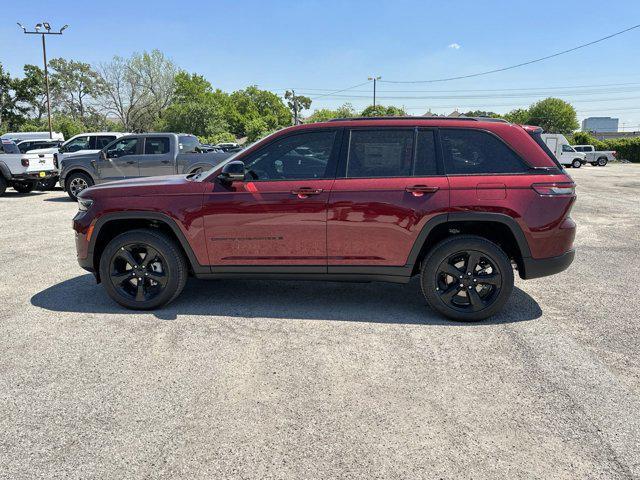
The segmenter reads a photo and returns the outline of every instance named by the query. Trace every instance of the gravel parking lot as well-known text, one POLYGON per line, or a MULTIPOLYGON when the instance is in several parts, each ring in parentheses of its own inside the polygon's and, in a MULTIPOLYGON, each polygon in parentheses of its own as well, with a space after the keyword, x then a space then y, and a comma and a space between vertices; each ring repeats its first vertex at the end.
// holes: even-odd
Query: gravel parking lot
POLYGON ((407 285, 256 281, 190 281, 181 298, 156 313, 133 313, 118 307, 76 262, 71 219, 77 208, 62 191, 21 195, 10 189, 0 200, 0 477, 5 478, 433 478, 637 478, 640 474, 640 303, 637 288, 640 277, 640 165, 613 165, 569 170, 578 185, 579 198, 572 215, 578 224, 576 261, 568 271, 552 277, 518 283, 505 312, 488 322, 457 325, 430 312, 415 281, 407 285))

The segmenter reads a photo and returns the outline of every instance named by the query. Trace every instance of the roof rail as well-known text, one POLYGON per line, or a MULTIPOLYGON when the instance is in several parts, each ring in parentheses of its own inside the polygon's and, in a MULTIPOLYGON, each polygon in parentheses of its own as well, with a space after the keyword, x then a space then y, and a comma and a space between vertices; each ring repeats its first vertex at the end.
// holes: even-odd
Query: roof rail
POLYGON ((378 117, 352 117, 336 118, 328 120, 329 122, 346 121, 359 121, 382 120, 428 120, 461 121, 482 121, 504 123, 509 123, 507 120, 499 118, 483 117, 461 117, 429 116, 382 116, 378 117))

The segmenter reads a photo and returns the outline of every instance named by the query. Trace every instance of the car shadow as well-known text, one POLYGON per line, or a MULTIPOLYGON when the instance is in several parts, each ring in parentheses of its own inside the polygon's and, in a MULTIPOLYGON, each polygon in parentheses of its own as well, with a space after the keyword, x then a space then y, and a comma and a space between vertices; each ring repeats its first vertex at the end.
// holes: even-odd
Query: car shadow
POLYGON ((64 203, 75 203, 75 200, 73 200, 65 193, 64 192, 64 196, 48 198, 44 199, 43 201, 49 202, 64 203))
MULTIPOLYGON (((190 279, 181 295, 166 307, 151 312, 157 319, 174 320, 181 315, 226 316, 230 317, 323 320, 396 324, 467 325, 449 321, 430 309, 421 292, 418 280, 414 279, 409 284, 324 282, 304 281, 286 281, 229 279, 214 281, 190 279)), ((109 298, 103 288, 96 284, 92 275, 85 274, 54 285, 38 293, 31 298, 32 305, 56 312, 136 314, 140 312, 122 308, 109 298)), ((475 325, 503 324, 538 319, 543 313, 536 301, 521 289, 514 288, 513 294, 502 312, 489 319, 475 325)))
POLYGON ((3 195, 2 196, 2 197, 11 198, 19 198, 32 196, 36 196, 44 194, 45 192, 34 190, 30 192, 26 193, 21 193, 16 191, 12 189, 7 189, 3 195))

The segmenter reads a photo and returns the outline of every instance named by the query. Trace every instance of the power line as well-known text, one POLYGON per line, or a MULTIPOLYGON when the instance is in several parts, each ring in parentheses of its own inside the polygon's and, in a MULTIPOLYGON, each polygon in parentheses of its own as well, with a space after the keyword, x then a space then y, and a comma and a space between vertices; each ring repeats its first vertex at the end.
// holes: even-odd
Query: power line
POLYGON ((477 77, 509 70, 539 62, 563 55, 601 42, 640 27, 640 23, 633 26, 606 36, 590 42, 546 56, 512 65, 507 67, 466 75, 436 79, 426 80, 399 81, 389 80, 380 81, 384 83, 407 84, 432 83, 449 81, 477 77))
POLYGON ((316 99, 335 94, 350 90, 354 88, 357 88, 364 85, 369 83, 369 79, 368 81, 350 87, 332 92, 314 97, 315 98, 311 98, 311 100, 316 100, 316 99))

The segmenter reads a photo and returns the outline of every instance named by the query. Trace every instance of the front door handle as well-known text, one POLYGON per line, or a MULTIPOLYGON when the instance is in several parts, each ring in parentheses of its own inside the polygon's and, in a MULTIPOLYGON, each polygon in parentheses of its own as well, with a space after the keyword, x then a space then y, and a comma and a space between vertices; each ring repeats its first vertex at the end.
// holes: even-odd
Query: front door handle
POLYGON ((311 195, 317 195, 323 192, 323 189, 318 189, 307 187, 301 187, 299 188, 291 191, 291 194, 296 195, 300 198, 302 199, 307 198, 311 195))
POLYGON ((169 160, 164 160, 160 162, 163 164, 168 164, 173 163, 169 160))
POLYGON ((414 196, 418 197, 422 196, 426 193, 434 193, 440 188, 436 186, 418 185, 413 186, 408 186, 405 190, 410 193, 414 196))

